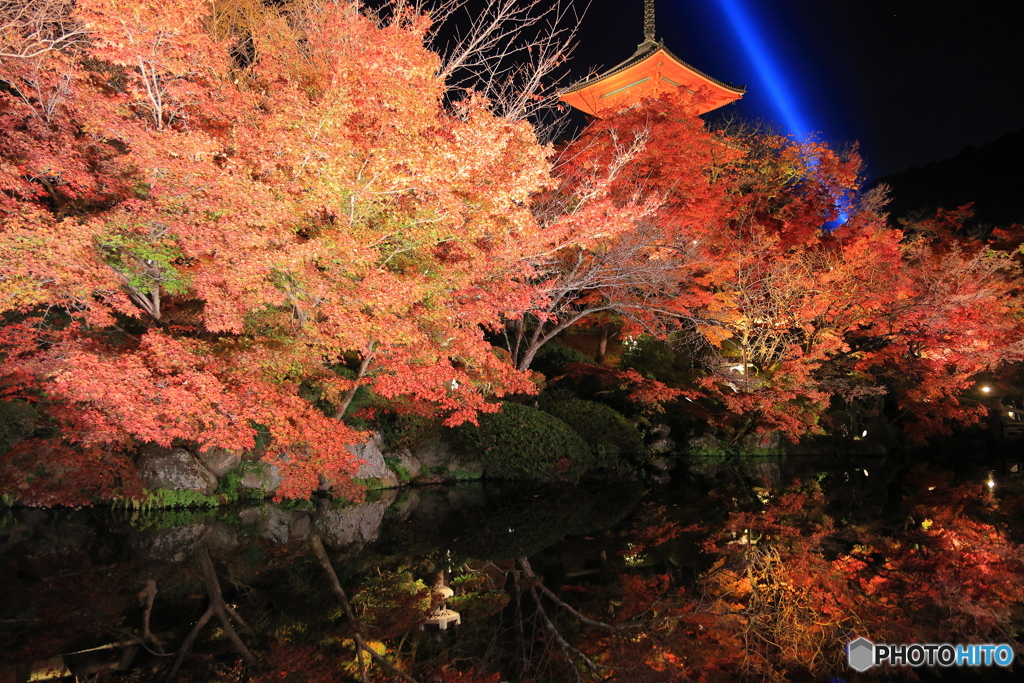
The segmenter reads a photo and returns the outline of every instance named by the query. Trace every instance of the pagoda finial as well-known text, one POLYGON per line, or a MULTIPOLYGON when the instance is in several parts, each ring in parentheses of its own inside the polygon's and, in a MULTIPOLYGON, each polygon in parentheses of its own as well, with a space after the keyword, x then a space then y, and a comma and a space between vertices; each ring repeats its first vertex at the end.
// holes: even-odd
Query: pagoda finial
POLYGON ((655 17, 654 0, 645 0, 644 23, 644 34, 645 42, 655 42, 655 17))

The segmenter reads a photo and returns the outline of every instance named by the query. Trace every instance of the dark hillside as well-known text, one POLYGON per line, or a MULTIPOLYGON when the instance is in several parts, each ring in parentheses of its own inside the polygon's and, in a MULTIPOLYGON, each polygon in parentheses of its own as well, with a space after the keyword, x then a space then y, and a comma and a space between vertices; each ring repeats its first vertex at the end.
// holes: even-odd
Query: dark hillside
POLYGON ((1024 128, 979 147, 967 146, 955 157, 921 166, 914 165, 903 171, 874 180, 872 186, 884 183, 891 187, 890 215, 893 223, 903 218, 921 213, 931 214, 939 207, 950 209, 973 202, 976 215, 970 225, 977 227, 1001 227, 1016 223, 1024 223, 1024 128))

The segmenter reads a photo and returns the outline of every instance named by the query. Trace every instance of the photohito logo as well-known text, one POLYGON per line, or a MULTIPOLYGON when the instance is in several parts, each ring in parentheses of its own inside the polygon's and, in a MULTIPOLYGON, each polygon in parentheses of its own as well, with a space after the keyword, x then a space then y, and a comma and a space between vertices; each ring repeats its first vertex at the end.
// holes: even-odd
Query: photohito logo
POLYGON ((960 666, 1010 666, 1014 658, 1014 650, 1007 644, 975 644, 963 645, 941 644, 876 644, 860 636, 848 644, 847 649, 849 666, 860 673, 876 665, 887 664, 894 666, 909 666, 913 667, 938 665, 943 667, 960 666))

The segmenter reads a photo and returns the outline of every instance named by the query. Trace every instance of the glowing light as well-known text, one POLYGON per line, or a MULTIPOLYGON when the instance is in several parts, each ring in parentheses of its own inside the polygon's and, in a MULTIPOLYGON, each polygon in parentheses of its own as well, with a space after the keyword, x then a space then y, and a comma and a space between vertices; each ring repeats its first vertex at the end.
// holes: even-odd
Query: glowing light
POLYGON ((991 387, 989 386, 984 386, 980 388, 983 393, 990 393, 991 389, 991 387))
POLYGON ((996 484, 994 480, 993 479, 989 479, 986 483, 987 483, 987 485, 990 489, 994 488, 996 484))
POLYGON ((750 363, 746 364, 740 364, 729 366, 728 367, 729 372, 742 375, 752 374, 756 374, 757 370, 753 364, 750 363))
POLYGON ((799 137, 806 136, 810 130, 784 77, 783 71, 773 58, 766 42, 759 32, 754 15, 749 11, 742 0, 718 0, 718 3, 734 31, 758 77, 783 121, 793 134, 799 137))
POLYGON ((868 434, 868 430, 864 429, 862 433, 862 438, 866 437, 868 434))
MULTIPOLYGON (((757 76, 761 87, 767 95, 784 124, 796 138, 807 140, 813 137, 812 130, 799 106, 799 101, 788 84, 784 68, 773 58, 769 43, 760 32, 756 15, 740 0, 718 0, 718 4, 725 15, 757 76)), ((851 197, 842 194, 834 196, 836 217, 822 226, 826 233, 836 229, 848 221, 852 206, 851 197)), ((817 165, 817 160, 811 157, 807 162, 812 169, 817 165)))

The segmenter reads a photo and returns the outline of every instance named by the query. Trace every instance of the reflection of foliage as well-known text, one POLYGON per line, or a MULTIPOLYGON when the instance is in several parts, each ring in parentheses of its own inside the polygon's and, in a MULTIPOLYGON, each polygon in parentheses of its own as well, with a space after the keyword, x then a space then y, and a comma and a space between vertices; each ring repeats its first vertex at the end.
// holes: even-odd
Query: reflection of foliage
POLYGON ((8 453, 0 455, 0 485, 24 504, 36 506, 69 505, 89 505, 98 502, 141 495, 142 488, 132 461, 126 454, 111 447, 91 446, 72 447, 59 441, 32 437, 17 443, 8 453))
POLYGON ((456 595, 449 599, 447 603, 449 608, 453 609, 461 614, 463 621, 474 620, 493 615, 505 608, 509 602, 510 598, 507 592, 503 590, 493 590, 484 592, 473 592, 456 595))
MULTIPOLYGON (((948 481, 919 470, 910 476, 905 522, 889 527, 876 517, 860 525, 835 526, 818 483, 797 484, 776 495, 764 489, 737 502, 723 527, 714 523, 701 526, 711 534, 704 548, 718 559, 690 591, 671 577, 635 569, 620 576, 614 600, 617 627, 635 637, 617 638, 593 629, 581 641, 583 650, 629 672, 631 680, 676 680, 700 675, 708 680, 767 680, 822 679, 846 668, 843 647, 854 633, 878 642, 943 642, 1012 641, 1021 624, 1020 602, 1024 597, 1024 549, 986 520, 994 511, 978 486, 948 487, 948 481)), ((610 597, 604 589, 590 589, 593 609, 610 597)))
POLYGON ((5 552, 0 568, 0 661, 11 664, 49 658, 55 653, 68 651, 69 645, 82 639, 102 637, 108 625, 120 625, 123 614, 137 604, 134 594, 124 588, 132 585, 132 568, 129 564, 97 566, 86 550, 58 553, 45 553, 34 556, 18 556, 5 552))
POLYGON ((211 511, 207 509, 174 509, 152 508, 150 509, 133 509, 125 512, 126 522, 133 528, 139 530, 149 530, 172 529, 201 523, 210 519, 211 511))
POLYGON ((316 683, 337 680, 352 654, 325 651, 324 647, 315 647, 308 645, 298 645, 283 641, 270 643, 266 657, 268 670, 249 679, 253 683, 278 683, 284 680, 296 683, 316 683))
MULTIPOLYGON (((880 515, 881 497, 856 510, 829 486, 853 486, 841 477, 814 476, 782 490, 722 483, 709 495, 702 490, 690 501, 648 500, 624 528, 615 526, 635 505, 636 493, 624 487, 512 488, 484 504, 479 496, 464 495, 464 507, 386 522, 378 546, 334 560, 341 582, 349 592, 367 645, 419 681, 567 681, 578 664, 582 679, 659 682, 702 678, 707 681, 820 680, 846 672, 842 647, 853 632, 879 642, 1012 642, 1024 622, 1024 549, 997 524, 998 515, 1020 514, 1022 501, 996 502, 977 486, 951 486, 948 479, 917 469, 901 478, 906 496, 880 515), (446 604, 462 614, 463 624, 442 634, 417 629, 432 605, 428 578, 444 568, 455 594, 446 604), (610 529, 595 545, 609 551, 600 580, 570 575, 581 557, 593 558, 597 529, 610 529), (551 628, 592 662, 612 668, 594 673, 573 650, 561 648, 551 628), (515 566, 528 567, 517 552, 532 554, 538 572, 511 577, 515 566), (688 565, 667 562, 670 547, 690 549, 688 565), (699 533, 707 553, 696 561, 699 533), (536 603, 542 604, 553 625, 544 623, 536 603), (628 561, 636 553, 649 557, 645 563, 628 561)), ((204 605, 194 563, 123 562, 118 567, 98 564, 127 526, 117 517, 111 529, 74 524, 89 550, 55 551, 74 537, 62 523, 86 518, 82 513, 51 515, 48 522, 28 522, 37 511, 15 510, 0 517, 0 543, 11 544, 0 565, 0 659, 43 658, 71 645, 79 634, 116 638, 109 629, 139 633, 137 590, 151 577, 159 584, 154 628, 174 633, 165 643, 178 646, 204 605)), ((253 672, 253 682, 358 680, 352 626, 306 542, 277 546, 243 535, 243 547, 215 552, 214 562, 225 597, 253 630, 242 637, 267 668, 253 672)), ((227 671, 237 657, 222 636, 197 639, 186 677, 202 681, 200 671, 227 671)), ((192 511, 152 511, 153 527, 188 522, 192 511)), ((371 681, 398 680, 376 660, 371 681)), ((423 507, 436 512, 447 492, 423 507)))
POLYGON ((431 591, 423 582, 404 572, 384 572, 377 576, 367 579, 352 599, 352 603, 368 633, 377 638, 386 639, 399 636, 418 627, 426 617, 431 607, 431 591))
POLYGON ((506 401, 498 413, 479 415, 479 427, 464 425, 454 431, 456 447, 467 454, 480 458, 490 476, 502 478, 553 479, 574 479, 594 464, 593 457, 586 443, 564 422, 535 408, 506 401))
POLYGON ((537 554, 569 535, 581 535, 610 527, 623 518, 635 505, 638 492, 625 484, 617 489, 600 491, 590 490, 565 491, 558 495, 533 496, 525 498, 510 495, 486 508, 464 512, 460 518, 454 518, 451 524, 460 530, 450 546, 459 556, 494 560, 509 559, 537 554))

